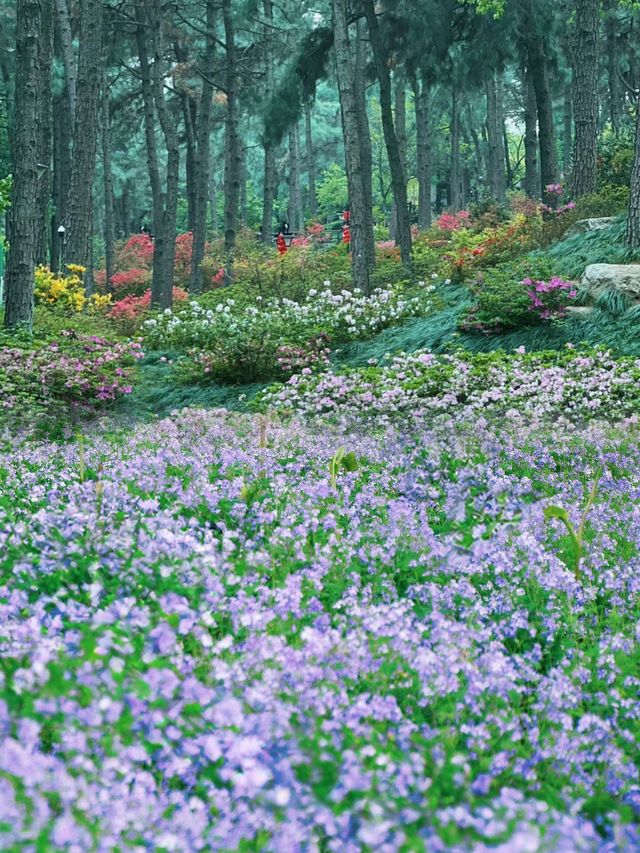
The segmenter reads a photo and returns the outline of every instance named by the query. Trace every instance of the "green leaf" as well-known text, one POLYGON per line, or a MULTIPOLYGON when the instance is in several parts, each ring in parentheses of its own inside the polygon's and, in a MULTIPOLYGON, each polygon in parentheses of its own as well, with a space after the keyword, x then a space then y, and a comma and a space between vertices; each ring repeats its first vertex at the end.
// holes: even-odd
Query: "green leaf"
POLYGON ((356 457, 353 452, 348 452, 344 457, 342 463, 342 467, 346 469, 347 471, 352 472, 359 470, 359 465, 356 457))
POLYGON ((554 518, 561 520, 569 526, 570 522, 569 515, 565 509, 561 507, 553 505, 550 505, 544 508, 544 516, 547 521, 554 518))

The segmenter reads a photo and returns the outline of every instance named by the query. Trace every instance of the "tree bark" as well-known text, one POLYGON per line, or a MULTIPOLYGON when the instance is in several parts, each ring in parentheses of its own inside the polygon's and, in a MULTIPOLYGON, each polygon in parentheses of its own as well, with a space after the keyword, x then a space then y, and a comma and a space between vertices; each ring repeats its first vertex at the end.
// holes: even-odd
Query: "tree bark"
POLYGON ((524 141, 525 151, 525 173, 524 186, 526 194, 532 199, 540 196, 540 185, 538 171, 538 143, 537 120, 537 110, 535 90, 528 65, 523 72, 524 105, 525 137, 524 141))
POLYGON ((458 101, 458 94, 455 87, 452 92, 451 108, 450 129, 451 160, 450 167, 449 206, 454 212, 460 210, 462 206, 461 170, 460 153, 460 123, 458 101))
POLYGON ((430 93, 428 84, 424 78, 420 80, 414 76, 412 83, 414 94, 414 103, 416 127, 418 202, 418 228, 427 229, 431 227, 432 220, 431 199, 432 177, 432 151, 430 117, 430 93))
POLYGON ((152 69, 152 84, 156 113, 163 133, 167 154, 166 181, 161 226, 155 237, 155 246, 151 301, 162 309, 170 308, 172 304, 173 282, 175 255, 176 221, 178 197, 179 171, 179 142, 175 117, 171 112, 167 103, 164 90, 162 22, 162 0, 153 0, 152 13, 152 27, 154 54, 152 69))
POLYGON ((536 96, 538 119, 540 155, 540 168, 541 190, 542 196, 550 202, 554 202, 553 195, 550 199, 545 187, 557 182, 557 168, 555 142, 555 133, 553 117, 553 106, 550 92, 546 58, 540 43, 533 48, 531 64, 536 96))
POLYGON ((55 0, 56 14, 56 23, 65 75, 66 91, 69 103, 71 117, 75 116, 76 108, 77 76, 77 66, 73 44, 67 0, 55 0))
POLYGON ((49 210, 52 194, 52 136, 53 130, 52 89, 53 39, 54 30, 53 9, 50 0, 43 0, 43 34, 40 44, 38 97, 40 102, 38 110, 39 115, 38 138, 38 189, 35 257, 36 263, 46 265, 50 260, 50 221, 49 210))
POLYGON ((499 102, 497 81, 495 72, 486 80, 485 87, 486 91, 487 113, 486 121, 489 157, 489 184, 492 197, 500 204, 504 204, 506 200, 505 161, 505 150, 503 134, 502 106, 499 102))
POLYGON ((225 82, 227 99, 225 131, 225 175, 224 179, 225 197, 224 222, 225 234, 226 276, 227 283, 233 280, 233 264, 238 226, 242 157, 238 132, 238 98, 237 89, 238 85, 237 50, 235 40, 235 29, 232 8, 232 0, 223 0, 222 7, 225 37, 226 55, 225 82))
POLYGON ((576 0, 576 35, 573 53, 573 106, 575 129, 575 144, 574 142, 572 197, 576 199, 595 191, 597 184, 597 150, 599 109, 598 90, 598 68, 599 52, 598 47, 600 8, 600 0, 576 0))
MULTIPOLYGON (((93 227, 93 188, 96 160, 98 117, 98 106, 102 73, 101 65, 102 49, 102 5, 94 0, 81 0, 81 25, 77 85, 77 99, 74 125, 73 148, 69 197, 67 208, 68 214, 68 226, 66 238, 66 256, 70 262, 89 268, 93 227)), ((88 290, 92 286, 87 275, 85 281, 88 290)))
POLYGON ((360 170, 364 207, 362 211, 362 239, 367 267, 370 273, 374 270, 376 261, 373 216, 372 151, 371 138, 367 110, 366 84, 367 44, 367 28, 366 21, 360 17, 356 23, 354 69, 354 94, 359 148, 360 170))
POLYGON ((312 114, 310 101, 307 99, 304 104, 305 122, 306 172, 307 170, 309 203, 309 214, 314 223, 317 218, 316 175, 315 161, 312 132, 312 114))
POLYGON ((194 214, 192 260, 190 280, 190 291, 197 294, 203 291, 202 263, 204 258, 206 242, 207 205, 210 182, 211 145, 210 141, 212 117, 214 63, 215 59, 215 40, 216 6, 215 0, 207 0, 207 17, 206 22, 207 34, 205 51, 203 60, 204 70, 197 126, 195 207, 194 214))
POLYGON ((619 52, 618 41, 618 28, 616 12, 617 8, 617 0, 607 0, 607 13, 605 21, 606 33, 607 67, 609 109, 609 117, 614 135, 618 135, 620 130, 622 114, 622 106, 624 99, 618 68, 618 56, 619 52))
POLYGON ((289 193, 288 216, 291 229, 295 234, 303 230, 302 192, 301 194, 300 170, 299 135, 297 123, 293 123, 289 128, 289 193))
POLYGON ((571 89, 571 85, 567 83, 565 89, 563 104, 563 120, 562 143, 562 168, 563 176, 567 181, 570 177, 572 172, 573 140, 573 105, 571 89))
POLYGON ((38 96, 41 41, 44 36, 44 0, 18 0, 16 28, 16 94, 14 120, 13 176, 12 197, 8 220, 10 245, 6 274, 7 293, 4 320, 5 328, 33 327, 35 252, 37 219, 34 215, 38 196, 38 169, 37 160, 39 109, 41 102, 38 96))
MULTIPOLYGON (((270 245, 272 240, 273 226, 273 210, 276 187, 276 148, 269 134, 263 133, 264 164, 263 169, 263 198, 261 228, 261 235, 263 243, 270 245)), ((264 48, 264 89, 266 98, 271 96, 274 86, 274 74, 272 45, 271 41, 272 33, 270 24, 273 20, 273 0, 263 0, 263 11, 266 21, 263 38, 264 48)))
POLYGON ((111 150, 111 122, 109 96, 109 87, 106 72, 103 78, 103 85, 101 109, 102 151, 103 167, 104 223, 105 265, 106 285, 109 290, 111 279, 115 272, 115 218, 112 161, 111 150))
POLYGON ((636 104, 636 116, 635 147, 634 162, 632 170, 630 190, 630 201, 628 213, 628 220, 626 234, 626 243, 627 247, 635 249, 640 248, 640 98, 638 98, 636 104))
POLYGON ((380 91, 380 102, 383 131, 391 175, 394 199, 396 203, 400 250, 403 265, 407 269, 411 269, 411 237, 410 220, 408 208, 406 179, 400 147, 393 119, 392 91, 389 67, 389 58, 380 29, 374 0, 364 0, 363 5, 367 21, 371 45, 380 91))
POLYGON ((369 293, 370 289, 364 228, 366 202, 362 170, 360 129, 356 104, 354 69, 349 43, 347 9, 347 0, 332 0, 334 45, 337 79, 342 115, 342 124, 350 207, 351 257, 354 286, 365 293, 369 293))

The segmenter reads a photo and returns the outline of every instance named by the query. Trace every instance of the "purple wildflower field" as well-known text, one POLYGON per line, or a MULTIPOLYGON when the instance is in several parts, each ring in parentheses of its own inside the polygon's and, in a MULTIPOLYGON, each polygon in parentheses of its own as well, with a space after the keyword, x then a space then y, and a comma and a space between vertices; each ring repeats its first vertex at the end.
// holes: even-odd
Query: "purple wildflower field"
POLYGON ((8 851, 383 851, 623 851, 640 849, 638 772, 640 595, 640 442, 633 422, 620 429, 494 427, 476 417, 470 430, 459 417, 406 432, 391 422, 373 429, 357 419, 332 428, 211 410, 186 410, 166 420, 122 430, 104 420, 77 443, 29 442, 0 459, 0 849, 8 851), (568 528, 547 509, 560 505, 575 528, 591 493, 582 560, 577 567, 568 528), (341 446, 357 464, 329 466, 341 446))

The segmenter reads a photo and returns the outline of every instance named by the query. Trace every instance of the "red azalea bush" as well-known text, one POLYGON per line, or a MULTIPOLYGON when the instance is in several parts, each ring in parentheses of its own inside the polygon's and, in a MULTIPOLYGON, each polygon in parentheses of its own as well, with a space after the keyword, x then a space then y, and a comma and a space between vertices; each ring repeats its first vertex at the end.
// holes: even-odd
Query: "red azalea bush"
POLYGON ((436 220, 435 227, 438 231, 450 232, 460 230, 464 228, 470 228, 472 224, 471 213, 467 210, 463 210, 456 213, 445 212, 436 220))
MULTIPOLYGON (((147 289, 141 296, 129 295, 120 300, 113 305, 107 316, 118 323, 126 329, 131 331, 135 329, 143 315, 151 308, 151 290, 147 289)), ((188 297, 187 292, 181 288, 173 287, 173 302, 185 301, 188 297)))
POLYGON ((135 268, 116 273, 111 278, 111 289, 116 299, 119 299, 126 296, 142 296, 150 287, 152 276, 151 270, 145 269, 135 268))
POLYGON ((186 287, 189 283, 191 273, 191 269, 193 248, 193 236, 192 232, 187 232, 176 237, 175 248, 174 281, 178 286, 186 287))

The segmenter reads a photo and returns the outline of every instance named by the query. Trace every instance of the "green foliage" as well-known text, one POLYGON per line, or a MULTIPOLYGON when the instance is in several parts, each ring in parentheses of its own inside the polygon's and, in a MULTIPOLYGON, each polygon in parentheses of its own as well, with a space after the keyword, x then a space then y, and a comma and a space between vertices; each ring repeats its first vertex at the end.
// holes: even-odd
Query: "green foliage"
POLYGON ((548 280, 553 274, 552 266, 547 259, 525 258, 520 261, 500 265, 482 272, 469 288, 475 299, 475 303, 463 321, 463 328, 471 328, 476 324, 485 330, 500 330, 532 325, 540 322, 540 315, 532 310, 532 304, 528 294, 528 288, 522 283, 525 278, 536 280, 548 280))
POLYGON ((585 506, 581 514, 577 529, 573 524, 566 509, 555 505, 549 505, 544 508, 544 514, 545 520, 557 519, 563 523, 569 533, 572 549, 572 568, 577 579, 581 579, 580 567, 584 551, 585 533, 587 519, 595 501, 599 484, 603 474, 602 468, 596 476, 585 506))
POLYGON ((0 214, 3 214, 10 204, 11 197, 12 179, 10 175, 0 179, 0 214))
POLYGON ((548 246, 560 240, 573 225, 583 219, 608 217, 617 216, 628 208, 629 200, 629 186, 622 186, 609 185, 603 187, 596 193, 588 195, 578 200, 574 209, 555 217, 548 218, 543 222, 540 238, 540 245, 548 246))
POLYGON ((632 128, 624 127, 617 135, 608 127, 601 132, 598 147, 598 180, 602 186, 622 187, 628 190, 634 158, 634 133, 632 128))
POLYGON ((341 469, 349 472, 355 472, 360 469, 356 456, 352 451, 347 452, 343 445, 336 451, 329 464, 330 477, 332 488, 336 489, 337 483, 337 476, 341 469))
POLYGON ((317 187, 317 196, 318 210, 322 221, 330 221, 335 217, 336 211, 345 209, 348 204, 348 186, 346 173, 339 163, 332 163, 321 175, 317 187))

